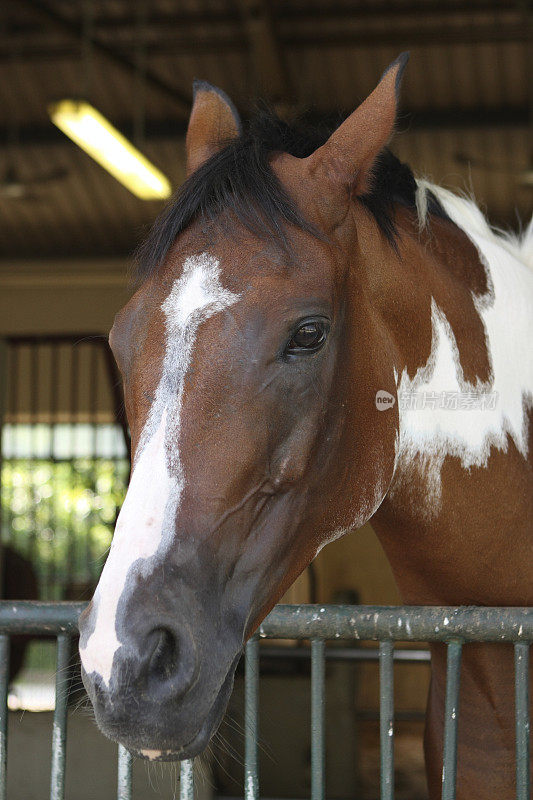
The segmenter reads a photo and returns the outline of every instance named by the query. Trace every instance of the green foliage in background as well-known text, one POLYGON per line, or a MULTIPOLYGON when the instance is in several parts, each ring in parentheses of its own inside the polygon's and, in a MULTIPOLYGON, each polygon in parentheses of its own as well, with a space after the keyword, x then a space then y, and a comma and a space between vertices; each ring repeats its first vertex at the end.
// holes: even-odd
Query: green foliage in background
POLYGON ((90 594, 88 588, 97 582, 111 541, 115 521, 126 490, 129 466, 127 459, 114 459, 81 457, 55 461, 47 459, 10 458, 3 461, 1 478, 2 492, 2 540, 31 560, 37 572, 42 599, 87 599, 90 594))

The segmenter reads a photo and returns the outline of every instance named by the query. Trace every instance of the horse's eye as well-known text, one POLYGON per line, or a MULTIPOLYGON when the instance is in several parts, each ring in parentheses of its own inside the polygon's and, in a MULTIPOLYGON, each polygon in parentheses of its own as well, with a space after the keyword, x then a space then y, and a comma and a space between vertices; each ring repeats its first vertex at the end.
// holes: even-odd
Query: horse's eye
POLYGON ((293 335, 286 347, 285 351, 285 355, 296 355, 313 353, 319 350, 325 342, 328 331, 328 324, 323 320, 309 320, 300 325, 293 335))

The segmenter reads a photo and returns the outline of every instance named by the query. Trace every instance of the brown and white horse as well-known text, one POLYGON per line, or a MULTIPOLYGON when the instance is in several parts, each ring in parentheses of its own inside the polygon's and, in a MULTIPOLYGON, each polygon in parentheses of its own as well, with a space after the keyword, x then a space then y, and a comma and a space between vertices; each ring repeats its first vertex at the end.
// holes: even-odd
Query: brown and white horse
MULTIPOLYGON (((278 120, 262 116, 243 132, 236 110, 223 92, 205 83, 197 83, 187 137, 187 181, 155 226, 141 255, 141 287, 116 319, 109 339, 123 376, 127 412, 133 439, 133 474, 99 586, 81 621, 81 653, 85 681, 102 731, 148 758, 186 758, 202 752, 222 718, 243 644, 287 588, 324 545, 371 519, 392 564, 405 603, 419 604, 533 605, 533 268, 533 227, 518 239, 495 234, 473 202, 419 180, 386 149, 396 120, 398 88, 407 56, 401 56, 386 71, 376 89, 327 139, 299 135, 278 120)), ((510 799, 514 793, 512 647, 469 645, 463 656, 457 797, 510 799)), ((445 655, 435 646, 425 741, 430 797, 440 797, 445 655)))

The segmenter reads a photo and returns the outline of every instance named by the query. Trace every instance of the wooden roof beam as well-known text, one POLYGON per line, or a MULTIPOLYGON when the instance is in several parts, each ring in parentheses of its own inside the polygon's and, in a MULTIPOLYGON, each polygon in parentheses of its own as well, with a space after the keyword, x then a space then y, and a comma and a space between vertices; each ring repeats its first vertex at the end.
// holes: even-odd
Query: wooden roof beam
MULTIPOLYGON (((408 126, 409 130, 471 130, 478 131, 487 128, 527 128, 529 121, 529 110, 527 106, 489 107, 472 108, 429 108, 417 110, 402 109, 399 122, 399 130, 408 126)), ((51 124, 28 124, 21 126, 18 138, 19 144, 23 146, 60 145, 67 143, 64 136, 51 124)), ((185 136, 186 123, 183 119, 166 119, 162 120, 146 119, 146 138, 149 143, 164 140, 179 140, 185 136)), ((308 115, 309 122, 326 123, 339 118, 339 113, 308 115)), ((133 125, 131 119, 116 120, 116 127, 127 136, 133 135, 133 125)), ((0 127, 0 145, 8 139, 6 128, 0 127)))
MULTIPOLYGON (((73 39, 81 40, 83 33, 82 26, 48 5, 44 0, 20 0, 24 5, 39 17, 49 28, 62 33, 73 39)), ((171 85, 151 70, 146 68, 145 77, 147 87, 161 96, 184 116, 188 117, 191 105, 191 96, 171 85)), ((134 76, 136 68, 134 60, 101 41, 97 36, 93 36, 91 40, 92 46, 102 62, 126 72, 130 76, 134 76)))
POLYGON ((254 95, 264 98, 273 103, 279 113, 283 113, 286 104, 292 97, 289 75, 269 2, 265 0, 239 0, 241 15, 249 46, 254 88, 254 95))

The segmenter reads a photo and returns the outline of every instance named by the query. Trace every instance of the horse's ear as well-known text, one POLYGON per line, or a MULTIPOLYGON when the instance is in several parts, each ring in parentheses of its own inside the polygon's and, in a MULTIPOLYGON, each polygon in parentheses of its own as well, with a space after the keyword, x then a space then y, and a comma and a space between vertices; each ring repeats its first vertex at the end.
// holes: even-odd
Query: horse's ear
POLYGON ((241 132, 241 122, 238 112, 229 97, 220 89, 204 81, 195 81, 193 87, 193 103, 188 125, 186 140, 186 171, 189 176, 208 159, 233 139, 239 136, 241 132))
POLYGON ((335 185, 348 189, 352 196, 362 196, 371 189, 372 168, 379 153, 392 136, 396 119, 401 78, 410 54, 405 52, 389 65, 375 89, 367 98, 339 127, 330 137, 327 142, 306 159, 308 167, 312 175, 318 177, 323 181, 324 177, 335 185))

